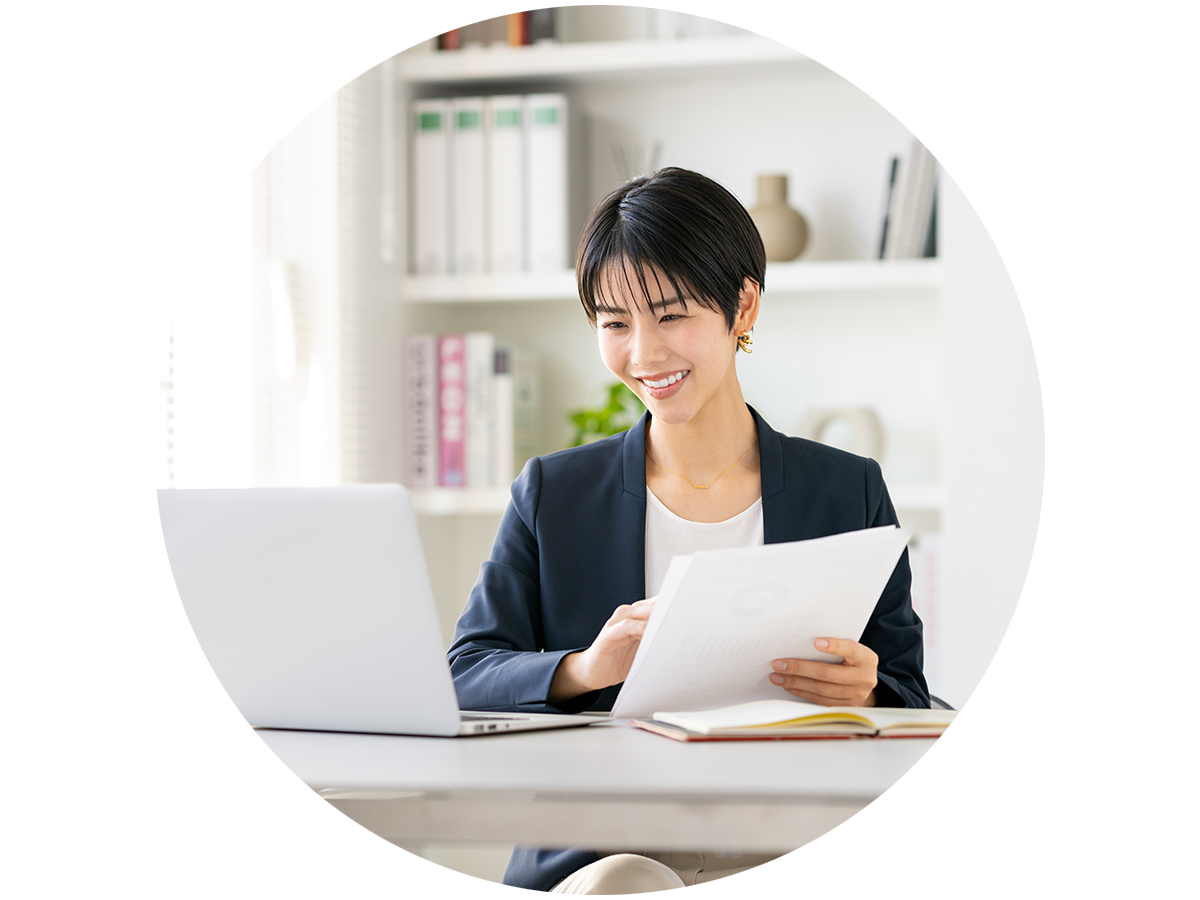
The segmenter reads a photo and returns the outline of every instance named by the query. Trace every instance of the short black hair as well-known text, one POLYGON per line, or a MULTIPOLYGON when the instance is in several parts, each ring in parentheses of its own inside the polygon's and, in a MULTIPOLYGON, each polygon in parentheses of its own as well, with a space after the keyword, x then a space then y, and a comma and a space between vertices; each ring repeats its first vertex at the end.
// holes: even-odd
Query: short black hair
POLYGON ((632 179, 608 195, 591 214, 580 241, 576 262, 576 279, 582 306, 593 325, 615 278, 623 278, 631 295, 630 271, 634 272, 642 298, 648 298, 647 276, 657 279, 661 272, 681 302, 691 299, 724 315, 731 331, 739 309, 739 296, 747 277, 763 289, 766 260, 762 238, 744 206, 722 185, 696 172, 669 166, 654 173, 632 179))

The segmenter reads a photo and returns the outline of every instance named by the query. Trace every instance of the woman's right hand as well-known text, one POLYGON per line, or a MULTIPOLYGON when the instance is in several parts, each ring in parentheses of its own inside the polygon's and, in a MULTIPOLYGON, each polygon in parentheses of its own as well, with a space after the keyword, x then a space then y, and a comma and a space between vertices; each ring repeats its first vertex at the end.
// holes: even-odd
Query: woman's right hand
POLYGON ((602 628, 590 647, 586 650, 564 656, 555 673, 548 700, 552 704, 560 704, 583 694, 623 682, 627 677, 656 598, 647 598, 631 604, 619 606, 602 628))

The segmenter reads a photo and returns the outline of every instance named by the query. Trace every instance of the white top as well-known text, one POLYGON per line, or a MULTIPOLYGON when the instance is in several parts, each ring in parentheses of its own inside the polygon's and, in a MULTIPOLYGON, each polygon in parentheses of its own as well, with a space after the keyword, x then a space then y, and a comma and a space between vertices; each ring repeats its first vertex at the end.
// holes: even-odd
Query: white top
POLYGON ((647 487, 647 506, 645 536, 645 588, 647 597, 656 596, 674 555, 689 555, 697 551, 760 545, 764 543, 762 504, 761 497, 745 510, 731 518, 718 523, 704 523, 683 519, 667 508, 647 487))

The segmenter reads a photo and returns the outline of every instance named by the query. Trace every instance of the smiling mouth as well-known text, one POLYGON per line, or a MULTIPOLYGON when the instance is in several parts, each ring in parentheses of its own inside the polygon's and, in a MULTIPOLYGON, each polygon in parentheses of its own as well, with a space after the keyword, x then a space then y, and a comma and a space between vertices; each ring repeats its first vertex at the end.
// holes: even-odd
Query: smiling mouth
POLYGON ((637 379, 648 387, 659 389, 667 387, 681 380, 689 374, 690 370, 682 370, 659 380, 637 379))

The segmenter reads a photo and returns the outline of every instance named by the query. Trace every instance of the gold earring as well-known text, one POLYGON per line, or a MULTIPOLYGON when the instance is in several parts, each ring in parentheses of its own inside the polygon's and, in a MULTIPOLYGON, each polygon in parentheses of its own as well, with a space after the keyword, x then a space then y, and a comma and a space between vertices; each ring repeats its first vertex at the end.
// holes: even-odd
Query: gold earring
POLYGON ((753 342, 751 339, 749 331, 745 331, 738 336, 737 341, 739 349, 749 354, 753 352, 750 348, 750 346, 753 342))

